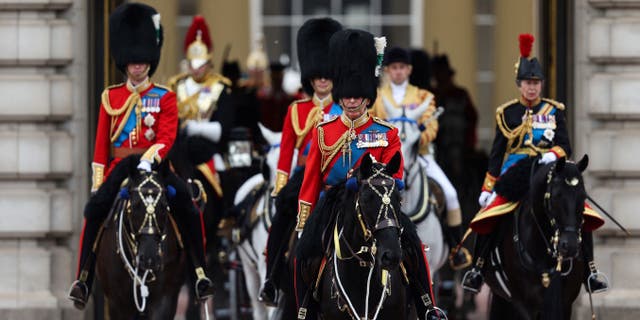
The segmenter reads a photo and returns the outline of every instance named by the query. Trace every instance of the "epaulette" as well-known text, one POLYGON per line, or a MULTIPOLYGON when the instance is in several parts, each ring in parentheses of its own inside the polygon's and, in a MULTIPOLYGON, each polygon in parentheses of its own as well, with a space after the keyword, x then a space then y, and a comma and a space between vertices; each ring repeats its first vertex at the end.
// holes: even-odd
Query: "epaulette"
POLYGON ((513 105, 519 101, 518 99, 513 99, 506 102, 499 106, 496 110, 496 114, 498 115, 503 113, 506 108, 512 105, 513 105))
POLYGON ((334 116, 336 117, 333 117, 327 120, 319 122, 316 126, 317 127, 319 127, 325 125, 334 121, 335 121, 341 117, 338 116, 334 116))
POLYGON ((418 88, 418 97, 423 101, 432 96, 434 96, 434 94, 428 90, 420 88, 418 88))
MULTIPOLYGON (((168 80, 167 85, 171 88, 175 88, 178 82, 188 77, 190 75, 187 73, 180 73, 180 74, 173 76, 168 80)), ((176 91, 174 90, 172 89, 172 91, 176 91)))
POLYGON ((389 122, 386 121, 380 118, 376 117, 372 117, 374 122, 378 123, 379 124, 387 127, 394 130, 395 126, 389 122))
POLYGON ((109 90, 124 86, 125 85, 127 84, 124 82, 121 83, 116 84, 112 85, 111 85, 107 87, 103 90, 103 93, 106 92, 110 91, 109 90))
POLYGON ((304 98, 293 101, 291 104, 293 107, 293 105, 305 102, 311 101, 311 98, 307 97, 308 98, 304 98))
POLYGON ((560 110, 565 110, 565 105, 562 103, 552 99, 546 98, 544 98, 540 99, 552 105, 560 110))
POLYGON ((156 84, 158 83, 153 83, 154 86, 159 88, 164 89, 168 91, 173 92, 173 90, 171 88, 164 85, 156 84))
POLYGON ((225 85, 230 87, 232 84, 231 80, 228 78, 220 74, 216 73, 214 74, 213 75, 214 79, 219 82, 223 83, 225 85))

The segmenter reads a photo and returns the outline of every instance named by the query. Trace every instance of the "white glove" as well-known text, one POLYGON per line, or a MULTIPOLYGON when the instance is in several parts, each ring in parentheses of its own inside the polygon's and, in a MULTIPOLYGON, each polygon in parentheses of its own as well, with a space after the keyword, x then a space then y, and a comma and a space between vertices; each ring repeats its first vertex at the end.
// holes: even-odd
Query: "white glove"
POLYGON ((299 231, 297 234, 298 239, 300 239, 302 235, 303 231, 299 231))
POLYGON ((557 160, 558 158, 555 153, 551 152, 545 152, 539 161, 540 164, 548 164, 557 160))
POLYGON ((479 205, 483 208, 487 206, 490 202, 490 200, 492 197, 492 192, 486 191, 482 191, 482 192, 478 200, 479 205))
POLYGON ((152 171, 151 166, 151 162, 150 162, 146 160, 141 160, 138 166, 137 165, 137 169, 147 171, 145 172, 150 172, 152 171))
POLYGON ((216 143, 220 141, 221 135, 221 124, 218 122, 200 122, 192 120, 188 120, 186 124, 186 131, 188 136, 200 135, 216 143))

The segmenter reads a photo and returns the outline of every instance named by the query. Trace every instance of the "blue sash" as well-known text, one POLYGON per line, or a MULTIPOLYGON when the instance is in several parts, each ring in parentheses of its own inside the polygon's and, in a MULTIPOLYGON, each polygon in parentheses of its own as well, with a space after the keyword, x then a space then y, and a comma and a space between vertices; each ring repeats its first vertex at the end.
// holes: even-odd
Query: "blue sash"
MULTIPOLYGON (((325 184, 333 186, 345 181, 346 179, 347 172, 355 166, 359 159, 366 154, 369 148, 358 148, 357 145, 358 139, 356 139, 350 143, 351 147, 351 162, 347 163, 349 159, 348 154, 344 158, 344 163, 342 159, 343 155, 341 152, 336 155, 337 160, 334 162, 333 166, 329 168, 329 173, 325 182, 325 184)), ((362 131, 359 135, 371 133, 387 133, 390 129, 374 122, 367 128, 362 131)))
MULTIPOLYGON (((155 113, 159 114, 161 112, 160 101, 162 97, 167 93, 167 90, 159 87, 154 87, 147 92, 141 99, 143 109, 148 108, 156 108, 149 112, 141 111, 141 119, 144 119, 148 113, 155 113)), ((124 142, 128 139, 131 132, 136 128, 137 122, 137 117, 135 112, 135 108, 139 106, 134 106, 132 111, 125 124, 121 133, 113 144, 116 147, 121 147, 124 142)))

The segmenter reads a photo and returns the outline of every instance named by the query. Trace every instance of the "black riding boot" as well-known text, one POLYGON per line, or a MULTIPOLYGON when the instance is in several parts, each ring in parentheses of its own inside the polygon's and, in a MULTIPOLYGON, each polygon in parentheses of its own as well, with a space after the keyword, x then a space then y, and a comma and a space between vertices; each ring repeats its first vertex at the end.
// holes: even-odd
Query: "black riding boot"
POLYGON ((84 212, 85 220, 80 239, 79 258, 78 268, 76 276, 76 280, 72 283, 68 296, 69 299, 73 301, 76 308, 82 310, 86 305, 91 291, 95 270, 95 258, 94 246, 101 226, 108 215, 117 194, 118 188, 122 180, 122 170, 127 169, 123 167, 116 167, 113 173, 89 200, 85 207, 84 212))
POLYGON ((269 234, 267 245, 267 264, 266 277, 262 288, 259 294, 259 300, 269 306, 276 306, 278 298, 278 286, 279 280, 278 276, 281 274, 281 267, 284 263, 284 255, 286 251, 290 237, 294 231, 295 223, 295 218, 291 217, 286 217, 278 213, 274 218, 269 234))
POLYGON ((469 252, 466 248, 462 246, 461 242, 463 234, 463 229, 461 224, 456 226, 448 226, 446 239, 450 249, 449 261, 450 265, 453 270, 459 270, 463 269, 467 267, 471 264, 472 260, 471 256, 469 252))
POLYGON ((298 310, 297 315, 297 320, 318 320, 318 307, 316 302, 313 298, 313 289, 308 287, 304 280, 302 276, 302 264, 297 258, 295 261, 294 281, 294 285, 296 297, 296 302, 298 310))
POLYGON ((474 248, 474 258, 475 260, 473 268, 465 273, 462 282, 463 289, 464 289, 473 293, 478 293, 484 281, 484 279, 481 273, 486 257, 493 241, 492 233, 485 235, 478 234, 476 240, 474 248))
POLYGON ((442 311, 435 306, 434 294, 430 274, 430 272, 423 245, 419 242, 411 244, 412 250, 409 250, 404 262, 409 280, 410 286, 419 320, 436 320, 445 318, 442 311))
POLYGON ((88 300, 91 291, 95 270, 95 255, 93 248, 101 222, 102 221, 94 221, 91 219, 86 219, 84 228, 81 235, 80 254, 76 279, 72 284, 68 296, 68 298, 74 302, 74 306, 80 310, 84 309, 88 300))
POLYGON ((583 232, 582 236, 583 238, 583 251, 585 262, 585 276, 586 274, 585 282, 585 286, 588 292, 593 293, 597 293, 604 292, 608 290, 608 280, 605 275, 597 270, 595 265, 593 252, 594 248, 593 241, 593 236, 591 232, 583 232))
POLYGON ((205 270, 206 267, 203 228, 200 213, 192 202, 190 194, 185 183, 173 174, 166 178, 167 185, 173 185, 176 190, 176 194, 174 198, 169 200, 171 208, 172 214, 176 221, 184 242, 185 248, 194 267, 195 267, 196 281, 195 287, 197 300, 204 300, 213 296, 213 283, 207 276, 205 270))

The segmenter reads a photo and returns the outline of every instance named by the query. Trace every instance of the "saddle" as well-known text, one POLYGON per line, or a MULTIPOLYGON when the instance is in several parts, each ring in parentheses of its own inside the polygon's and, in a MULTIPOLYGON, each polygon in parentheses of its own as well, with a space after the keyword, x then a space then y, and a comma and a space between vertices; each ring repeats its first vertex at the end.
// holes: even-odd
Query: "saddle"
POLYGON ((261 196, 265 195, 265 198, 267 210, 262 214, 267 215, 271 215, 271 210, 269 210, 273 201, 272 197, 267 193, 269 186, 267 182, 262 182, 262 183, 254 187, 242 201, 229 210, 229 216, 235 218, 236 223, 232 231, 232 240, 235 244, 239 244, 246 239, 260 219, 256 211, 256 205, 261 196))

